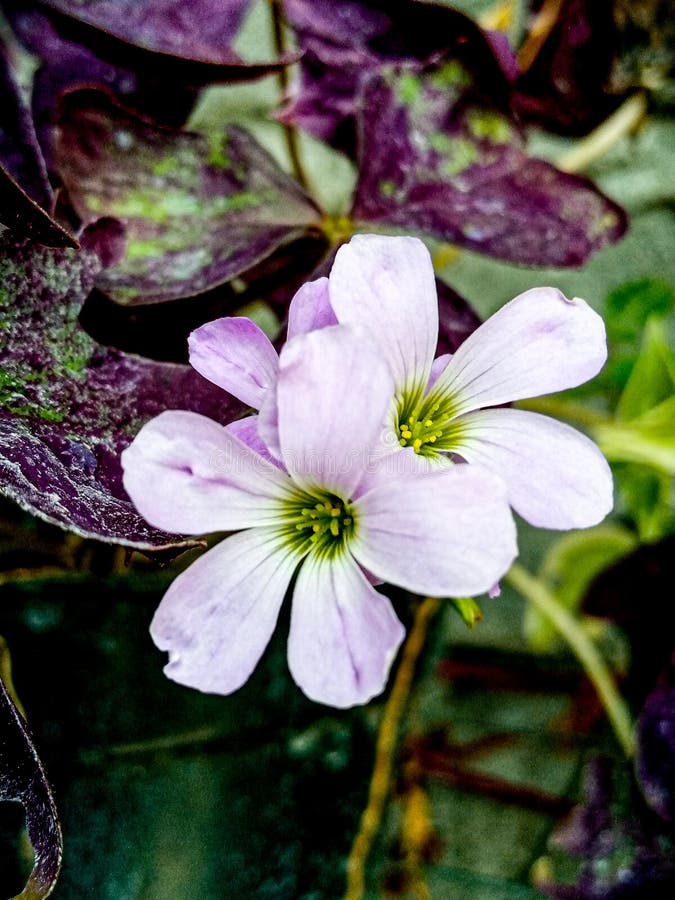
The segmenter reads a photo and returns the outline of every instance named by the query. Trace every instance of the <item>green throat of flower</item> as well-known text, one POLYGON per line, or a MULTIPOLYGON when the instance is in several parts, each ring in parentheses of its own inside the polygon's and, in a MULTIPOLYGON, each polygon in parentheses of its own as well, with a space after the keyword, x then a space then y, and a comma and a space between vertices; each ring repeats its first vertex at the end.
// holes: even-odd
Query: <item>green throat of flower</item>
POLYGON ((298 491, 286 504, 284 535, 294 549, 302 554, 312 551, 321 556, 333 556, 344 549, 349 539, 354 533, 356 525, 352 504, 332 493, 318 490, 313 492, 298 491))
POLYGON ((454 449, 461 429, 460 423, 455 419, 455 406, 450 398, 432 392, 421 400, 414 397, 412 401, 405 396, 399 403, 399 411, 395 421, 395 430, 401 447, 411 447, 416 454, 426 456, 434 456, 440 451, 450 451, 454 449))

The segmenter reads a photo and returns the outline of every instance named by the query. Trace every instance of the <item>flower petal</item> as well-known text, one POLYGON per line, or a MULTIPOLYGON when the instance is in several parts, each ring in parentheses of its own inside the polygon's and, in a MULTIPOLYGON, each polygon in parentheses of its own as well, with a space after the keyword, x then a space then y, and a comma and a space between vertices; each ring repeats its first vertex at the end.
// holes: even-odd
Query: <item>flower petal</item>
POLYGON ((330 301, 340 323, 365 327, 390 365, 397 392, 423 390, 428 380, 438 338, 438 303, 433 268, 429 252, 419 239, 410 237, 390 237, 371 235, 358 235, 339 249, 329 279, 330 301))
POLYGON ((232 530, 279 521, 279 497, 283 497, 289 485, 289 478, 232 435, 222 426, 207 417, 187 411, 166 411, 147 423, 122 455, 124 486, 139 512, 153 525, 171 532, 197 534, 221 530, 232 530))
POLYGON ((252 415, 233 421, 225 426, 226 431, 278 468, 284 469, 279 460, 273 456, 264 440, 261 438, 258 427, 259 415, 252 415))
POLYGON ((435 358, 432 364, 429 379, 427 384, 426 393, 429 392, 449 363, 452 358, 453 354, 449 353, 444 353, 435 358))
POLYGON ((297 291, 290 304, 288 314, 287 341, 295 336, 338 323, 330 303, 327 278, 323 277, 305 284, 297 291))
POLYGON ((282 602, 299 558, 284 547, 277 534, 269 529, 255 528, 228 538, 202 556, 175 580, 162 600, 151 623, 150 632, 156 645, 170 654, 169 662, 164 670, 167 677, 179 683, 208 693, 229 694, 245 683, 259 660, 274 630, 282 602))
POLYGON ((432 393, 455 399, 455 414, 573 387, 591 379, 602 367, 607 357, 604 321, 582 299, 569 300, 555 288, 535 288, 518 296, 491 317, 463 342, 444 371, 439 377, 432 393))
POLYGON ((347 327, 338 325, 301 335, 287 343, 281 353, 277 393, 279 437, 282 459, 293 480, 305 488, 319 487, 336 493, 347 499, 352 496, 368 465, 370 457, 380 437, 385 417, 393 397, 393 383, 387 365, 366 340, 347 327))
POLYGON ((255 409, 259 409, 266 392, 275 384, 278 370, 278 355, 269 339, 253 321, 244 317, 225 317, 205 324, 191 333, 188 339, 190 363, 201 375, 255 409))
POLYGON ((511 409, 495 409, 470 413, 460 420, 461 429, 456 451, 470 463, 478 463, 498 473, 506 482, 509 500, 514 509, 534 526, 554 529, 584 528, 597 524, 611 511, 613 504, 612 474, 606 460, 596 445, 580 432, 551 418, 530 412, 511 409))
POLYGON ((301 567, 294 590, 288 649, 288 662, 293 679, 310 699, 339 708, 366 703, 384 689, 391 665, 405 633, 388 599, 374 590, 349 554, 345 553, 331 559, 310 554, 301 567))
MULTIPOLYGON (((374 486, 354 503, 356 532, 350 544, 350 549, 358 563, 385 581, 418 593, 442 596, 469 596, 487 592, 507 570, 517 553, 515 525, 508 506, 505 486, 502 480, 484 468, 458 464, 453 466, 424 474, 398 474, 387 471, 387 465, 382 466, 373 481, 374 486)), ((397 463, 398 453, 389 459, 397 463)))

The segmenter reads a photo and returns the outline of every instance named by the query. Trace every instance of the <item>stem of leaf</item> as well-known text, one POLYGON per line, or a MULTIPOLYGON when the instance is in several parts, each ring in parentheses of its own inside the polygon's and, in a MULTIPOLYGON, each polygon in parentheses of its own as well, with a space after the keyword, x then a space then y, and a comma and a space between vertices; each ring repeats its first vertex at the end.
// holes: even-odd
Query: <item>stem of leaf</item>
POLYGON ((595 688, 607 714, 618 741, 629 759, 634 752, 633 724, 627 706, 617 689, 614 679, 599 651, 575 617, 562 606, 544 584, 518 564, 514 564, 504 579, 513 586, 522 596, 548 618, 576 656, 595 688))
POLYGON ((581 404, 566 400, 553 397, 541 397, 520 401, 516 404, 517 408, 533 411, 574 422, 590 427, 609 424, 612 420, 607 414, 587 407, 581 404))
POLYGON ((571 150, 558 159, 557 166, 561 170, 572 173, 582 171, 597 159, 601 157, 622 138, 637 128, 647 112, 647 99, 644 91, 640 91, 629 97, 619 108, 582 140, 578 142, 571 150))
POLYGON ((347 888, 344 900, 361 900, 365 894, 365 869, 370 849, 379 829, 389 790, 394 753, 401 720, 409 695, 416 663, 423 647, 429 623, 439 608, 441 601, 435 598, 425 598, 417 608, 413 624, 404 647, 401 660, 390 695, 384 709, 376 745, 374 770, 371 779, 367 805, 361 817, 359 828, 347 862, 347 888))
MULTIPOLYGON (((303 188, 308 189, 308 181, 300 155, 298 137, 295 127, 284 122, 283 126, 287 150, 295 178, 303 188)), ((285 37, 283 19, 283 0, 270 0, 274 40, 277 56, 281 57, 286 52, 287 48, 285 37)), ((282 67, 278 74, 278 82, 283 101, 286 97, 289 81, 286 67, 282 67)))

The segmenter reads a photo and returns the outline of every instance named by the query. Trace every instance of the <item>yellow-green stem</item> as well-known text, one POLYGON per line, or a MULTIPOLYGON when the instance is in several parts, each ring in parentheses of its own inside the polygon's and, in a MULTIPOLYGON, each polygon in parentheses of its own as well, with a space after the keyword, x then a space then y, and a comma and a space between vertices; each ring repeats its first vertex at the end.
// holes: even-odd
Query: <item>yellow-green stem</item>
POLYGON ((534 605, 543 615, 547 617, 577 657, 594 686, 603 705, 618 740, 627 756, 631 757, 634 752, 633 724, 626 704, 617 689, 614 679, 600 653, 577 619, 566 609, 559 604, 552 592, 538 579, 518 564, 514 564, 505 577, 506 582, 510 583, 526 600, 534 605))
POLYGON ((647 113, 647 100, 645 92, 640 91, 627 99, 621 106, 586 137, 578 142, 573 148, 558 159, 556 167, 571 173, 582 171, 599 158, 603 156, 622 138, 637 128, 647 113))
MULTIPOLYGON (((291 124, 283 124, 285 138, 288 154, 295 178, 304 188, 308 189, 308 181, 300 155, 297 132, 291 124)), ((284 32, 283 18, 283 0, 270 0, 275 48, 278 56, 281 57, 287 49, 284 32)), ((289 81, 286 67, 282 67, 278 74, 278 81, 283 100, 286 99, 289 81)))
POLYGON ((553 397, 540 397, 519 401, 515 404, 518 408, 541 413, 574 422, 589 427, 605 425, 612 421, 611 417, 605 413, 587 407, 579 403, 553 397))
POLYGON ((347 886, 345 900, 361 900, 365 893, 365 869, 370 849, 379 829, 389 790, 393 760, 401 719, 409 694, 416 663, 423 647, 429 622, 440 606, 440 599, 426 598, 417 608, 413 625, 404 646, 401 660, 390 695, 384 709, 376 745, 375 762, 370 784, 368 801, 360 821, 359 830, 353 844, 347 863, 347 886))

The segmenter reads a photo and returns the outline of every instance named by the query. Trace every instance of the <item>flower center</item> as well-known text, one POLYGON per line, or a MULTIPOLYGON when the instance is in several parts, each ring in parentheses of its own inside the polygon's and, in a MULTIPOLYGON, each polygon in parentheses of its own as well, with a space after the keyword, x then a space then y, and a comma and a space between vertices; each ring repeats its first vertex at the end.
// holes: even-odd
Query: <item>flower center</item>
POLYGON ((284 533, 295 549, 303 553, 314 551, 319 554, 333 555, 344 548, 355 527, 354 513, 351 504, 334 494, 320 491, 314 492, 298 491, 296 495, 287 502, 287 518, 284 533))
POLYGON ((399 442, 402 447, 411 446, 416 454, 428 453, 436 448, 431 447, 443 434, 443 429, 438 427, 438 418, 434 420, 433 416, 437 414, 441 404, 436 404, 427 411, 421 410, 411 415, 403 422, 399 421, 398 426, 399 442))
POLYGON ((452 450, 461 430, 461 425, 455 418, 455 406, 452 399, 432 392, 416 402, 402 400, 399 405, 399 411, 394 424, 399 443, 403 447, 411 447, 416 454, 427 456, 433 456, 442 451, 452 450))

